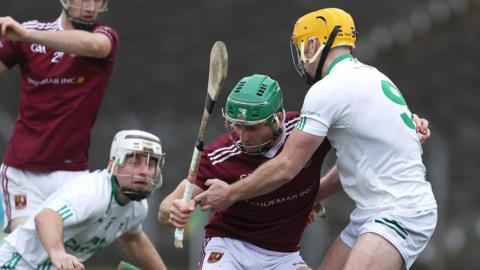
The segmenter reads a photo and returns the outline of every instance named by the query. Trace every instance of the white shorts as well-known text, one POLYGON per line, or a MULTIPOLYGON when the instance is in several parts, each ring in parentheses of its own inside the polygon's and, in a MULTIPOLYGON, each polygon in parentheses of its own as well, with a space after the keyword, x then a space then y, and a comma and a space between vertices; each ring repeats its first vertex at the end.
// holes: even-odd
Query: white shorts
POLYGON ((308 267, 300 255, 299 251, 293 252, 278 252, 267 250, 246 242, 230 238, 216 237, 205 239, 200 260, 197 269, 206 270, 218 269, 227 270, 256 270, 260 269, 265 270, 295 270, 301 267, 308 267))
POLYGON ((384 211, 373 213, 366 215, 357 215, 358 212, 354 211, 350 217, 350 222, 340 235, 341 240, 350 247, 353 247, 358 237, 365 233, 374 233, 380 235, 394 245, 403 258, 405 269, 409 269, 416 259, 426 246, 430 239, 436 226, 437 220, 437 209, 431 209, 429 210, 408 212, 390 211, 384 211))
POLYGON ((42 172, 32 172, 18 169, 2 164, 0 168, 0 176, 2 183, 3 192, 4 222, 4 229, 8 227, 12 219, 20 217, 28 217, 40 210, 39 208, 45 199, 64 184, 80 176, 87 174, 89 170, 81 171, 56 171, 44 173, 42 172))
POLYGON ((5 241, 0 247, 0 269, 6 269, 25 270, 44 269, 46 270, 55 269, 50 261, 48 261, 41 265, 37 267, 33 267, 11 246, 5 241))

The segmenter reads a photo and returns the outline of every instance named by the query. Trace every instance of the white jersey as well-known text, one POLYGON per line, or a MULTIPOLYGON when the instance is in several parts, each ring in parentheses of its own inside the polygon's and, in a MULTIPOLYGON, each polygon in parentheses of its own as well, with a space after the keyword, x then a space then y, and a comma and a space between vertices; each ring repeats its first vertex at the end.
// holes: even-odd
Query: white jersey
MULTIPOLYGON (((106 170, 94 172, 76 179, 66 184, 48 198, 40 209, 51 208, 60 214, 64 223, 64 243, 66 252, 73 255, 83 262, 99 250, 112 242, 125 232, 131 232, 135 233, 141 231, 141 224, 146 217, 148 208, 146 200, 131 202, 125 205, 119 204, 114 195, 116 187, 114 180, 110 179, 106 170)), ((37 235, 33 216, 25 224, 19 227, 4 239, 34 268, 40 265, 49 263, 49 257, 37 235)))
POLYGON ((398 88, 383 74, 374 68, 361 63, 349 54, 345 54, 336 59, 327 70, 327 76, 312 86, 306 95, 297 129, 304 132, 318 136, 327 136, 336 151, 338 168, 343 189, 355 202, 358 210, 375 211, 390 209, 409 210, 423 210, 437 207, 430 184, 425 178, 425 168, 421 160, 422 150, 410 112, 398 88))

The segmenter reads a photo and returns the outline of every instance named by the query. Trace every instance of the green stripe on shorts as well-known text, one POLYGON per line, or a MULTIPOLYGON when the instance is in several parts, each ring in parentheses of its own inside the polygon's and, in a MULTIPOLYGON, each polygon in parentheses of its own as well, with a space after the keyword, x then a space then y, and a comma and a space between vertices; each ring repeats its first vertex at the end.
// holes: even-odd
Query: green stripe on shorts
POLYGON ((392 223, 392 222, 385 219, 375 219, 375 222, 386 226, 396 232, 402 239, 406 239, 406 237, 408 234, 403 228, 399 227, 398 223, 392 223))
POLYGON ((13 252, 12 255, 12 257, 1 266, 0 269, 5 270, 11 269, 15 269, 16 267, 16 266, 22 257, 21 256, 18 252, 13 252))

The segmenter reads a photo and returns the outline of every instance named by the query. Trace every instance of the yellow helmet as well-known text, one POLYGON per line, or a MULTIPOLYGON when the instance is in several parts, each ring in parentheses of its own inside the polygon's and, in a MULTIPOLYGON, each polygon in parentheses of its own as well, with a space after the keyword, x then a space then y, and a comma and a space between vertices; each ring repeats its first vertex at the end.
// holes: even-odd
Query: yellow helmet
POLYGON ((340 30, 332 44, 332 48, 340 46, 350 46, 354 49, 357 35, 353 19, 349 13, 337 8, 326 8, 306 14, 297 20, 295 24, 292 36, 292 41, 299 49, 302 48, 302 43, 306 43, 310 37, 317 37, 322 44, 325 45, 332 31, 338 26, 340 30))
POLYGON ((291 38, 292 54, 294 65, 301 76, 306 79, 308 84, 312 84, 320 78, 319 73, 315 78, 308 78, 303 67, 303 63, 311 63, 324 51, 320 60, 318 72, 320 72, 329 50, 336 47, 343 46, 348 46, 354 49, 357 36, 353 19, 349 13, 337 8, 325 8, 307 14, 299 18, 295 24, 291 38), (315 55, 310 58, 305 57, 305 49, 308 40, 313 37, 317 37, 321 44, 315 55))

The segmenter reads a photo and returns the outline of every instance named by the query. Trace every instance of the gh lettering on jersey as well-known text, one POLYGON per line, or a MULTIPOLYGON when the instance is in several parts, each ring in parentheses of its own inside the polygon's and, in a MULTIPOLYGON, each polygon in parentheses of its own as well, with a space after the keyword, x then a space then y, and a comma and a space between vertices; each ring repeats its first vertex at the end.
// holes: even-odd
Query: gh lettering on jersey
POLYGON ((46 54, 46 47, 44 45, 38 44, 31 44, 30 48, 32 52, 36 53, 45 54, 46 54))

